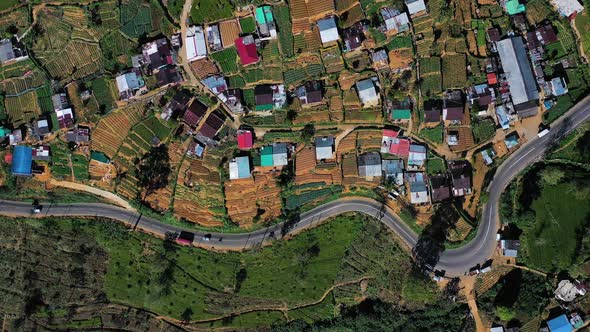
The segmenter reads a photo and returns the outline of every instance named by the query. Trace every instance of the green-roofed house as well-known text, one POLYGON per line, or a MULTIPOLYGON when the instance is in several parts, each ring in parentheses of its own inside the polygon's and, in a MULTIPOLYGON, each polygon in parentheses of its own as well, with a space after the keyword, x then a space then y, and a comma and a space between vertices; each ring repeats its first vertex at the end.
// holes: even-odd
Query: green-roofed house
POLYGON ((406 123, 410 121, 411 117, 411 101, 407 98, 404 100, 399 101, 397 100, 387 100, 385 103, 386 110, 390 115, 390 121, 398 123, 406 123))
POLYGON ((270 6, 266 5, 265 6, 257 7, 255 13, 259 34, 262 40, 273 39, 277 38, 276 26, 270 6))
POLYGON ((110 163, 110 160, 104 153, 96 151, 91 151, 91 155, 90 156, 91 160, 95 160, 99 162, 107 164, 110 163))
POLYGON ((518 0, 510 0, 506 2, 505 3, 505 8, 509 15, 513 15, 524 12, 526 8, 524 4, 520 4, 518 0))
POLYGON ((260 164, 262 167, 266 167, 270 166, 271 167, 274 165, 273 160, 273 147, 271 146, 263 146, 260 150, 260 164))
POLYGON ((0 139, 2 139, 10 134, 10 131, 7 129, 3 127, 0 127, 0 139))

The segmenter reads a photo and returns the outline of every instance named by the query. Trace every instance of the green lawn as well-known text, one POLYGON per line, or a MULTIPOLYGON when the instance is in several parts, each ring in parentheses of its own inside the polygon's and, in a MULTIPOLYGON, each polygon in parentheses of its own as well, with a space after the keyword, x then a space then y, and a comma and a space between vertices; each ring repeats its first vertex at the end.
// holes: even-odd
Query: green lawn
POLYGON ((586 4, 586 10, 585 10, 577 15, 574 22, 577 29, 581 38, 582 48, 586 56, 590 56, 590 18, 588 12, 590 9, 590 5, 586 4))
POLYGON ((193 24, 200 24, 219 20, 232 17, 235 8, 231 1, 227 0, 193 0, 193 4, 191 10, 190 17, 193 24))
POLYGON ((256 31, 256 23, 253 17, 251 16, 247 16, 249 17, 240 18, 239 22, 243 33, 252 33, 256 31))
POLYGON ((494 136, 496 130, 496 126, 493 120, 489 119, 483 119, 485 120, 480 120, 472 122, 472 130, 474 135, 475 143, 478 144, 486 141, 490 139, 494 136))
POLYGON ((444 160, 443 160, 439 158, 432 158, 427 160, 426 166, 427 172, 430 176, 430 174, 435 174, 443 172, 446 172, 446 166, 444 160))
POLYGON ((0 11, 2 11, 10 8, 18 4, 19 4, 19 0, 4 0, 0 1, 0 11))
POLYGON ((522 238, 524 239, 522 244, 525 250, 522 261, 528 265, 545 271, 558 270, 567 270, 576 259, 577 239, 582 228, 587 222, 587 218, 590 213, 590 204, 588 204, 588 196, 583 189, 588 186, 587 181, 585 186, 580 184, 564 183, 553 186, 545 185, 540 195, 532 204, 532 208, 535 212, 534 225, 529 229, 525 229, 522 238))
POLYGON ((422 129, 419 133, 419 136, 429 141, 437 144, 441 144, 443 141, 443 127, 440 125, 437 126, 432 128, 426 128, 422 129))

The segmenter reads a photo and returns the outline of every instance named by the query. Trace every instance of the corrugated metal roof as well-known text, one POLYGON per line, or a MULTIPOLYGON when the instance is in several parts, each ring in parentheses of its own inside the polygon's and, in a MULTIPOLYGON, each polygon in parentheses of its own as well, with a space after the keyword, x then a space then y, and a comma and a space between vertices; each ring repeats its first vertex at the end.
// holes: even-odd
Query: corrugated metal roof
POLYGON ((30 176, 32 173, 32 148, 24 146, 15 146, 13 153, 13 159, 11 167, 11 172, 13 175, 30 176))
POLYGON ((510 88, 510 92, 512 96, 512 100, 515 105, 527 102, 533 100, 538 100, 539 96, 536 85, 531 66, 528 59, 524 43, 521 37, 512 37, 507 39, 502 40, 497 43, 497 47, 501 60, 502 66, 506 75, 510 88))

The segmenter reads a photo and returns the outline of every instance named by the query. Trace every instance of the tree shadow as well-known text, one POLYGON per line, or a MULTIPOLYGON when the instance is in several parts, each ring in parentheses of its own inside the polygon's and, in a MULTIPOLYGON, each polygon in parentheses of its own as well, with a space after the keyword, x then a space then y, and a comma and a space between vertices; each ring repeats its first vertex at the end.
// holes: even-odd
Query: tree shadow
POLYGON ((301 219, 300 214, 300 210, 301 209, 297 208, 295 209, 286 211, 285 214, 285 220, 281 226, 281 237, 283 237, 287 235, 301 219))

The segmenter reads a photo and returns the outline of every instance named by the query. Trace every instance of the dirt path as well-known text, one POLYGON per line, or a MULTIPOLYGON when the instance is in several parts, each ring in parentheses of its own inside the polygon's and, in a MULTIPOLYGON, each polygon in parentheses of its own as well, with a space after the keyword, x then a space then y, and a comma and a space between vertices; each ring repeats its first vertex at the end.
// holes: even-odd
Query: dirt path
POLYGON ((104 198, 126 209, 135 211, 135 209, 126 201, 120 197, 113 193, 103 190, 86 185, 67 181, 58 181, 52 178, 49 182, 50 185, 76 190, 87 192, 104 198))
POLYGON ((501 264, 503 265, 512 267, 527 271, 540 275, 544 277, 547 277, 547 274, 543 272, 533 269, 527 267, 521 266, 514 264, 501 264))
POLYGON ((462 283, 464 287, 463 291, 467 300, 468 306, 476 324, 476 332, 485 332, 486 330, 485 326, 479 314, 474 290, 474 286, 476 278, 474 275, 470 277, 462 278, 462 283))

